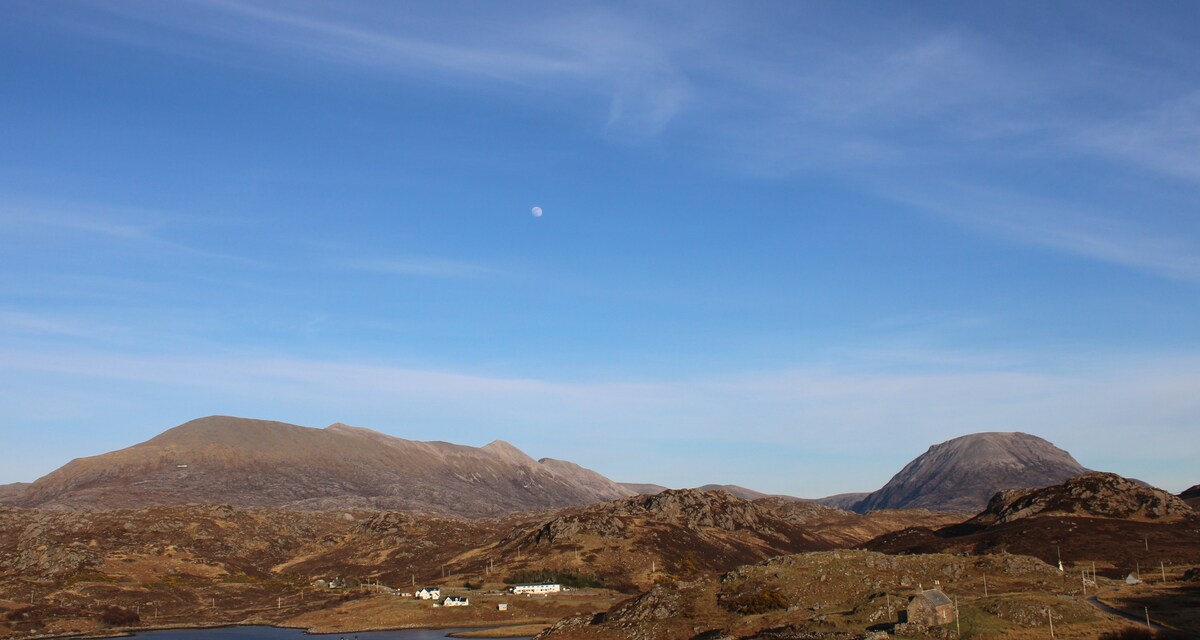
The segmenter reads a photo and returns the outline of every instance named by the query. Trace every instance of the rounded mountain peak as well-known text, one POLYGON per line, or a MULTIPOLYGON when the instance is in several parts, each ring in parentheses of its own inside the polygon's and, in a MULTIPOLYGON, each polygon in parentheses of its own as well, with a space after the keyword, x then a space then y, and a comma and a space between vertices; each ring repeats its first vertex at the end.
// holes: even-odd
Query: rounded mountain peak
POLYGON ((931 446, 925 453, 911 461, 881 489, 869 495, 853 507, 857 511, 868 511, 888 508, 924 508, 947 511, 981 511, 996 492, 1007 489, 1019 489, 1049 486, 1089 472, 1068 453, 1041 437, 1019 432, 985 432, 962 436, 931 446))

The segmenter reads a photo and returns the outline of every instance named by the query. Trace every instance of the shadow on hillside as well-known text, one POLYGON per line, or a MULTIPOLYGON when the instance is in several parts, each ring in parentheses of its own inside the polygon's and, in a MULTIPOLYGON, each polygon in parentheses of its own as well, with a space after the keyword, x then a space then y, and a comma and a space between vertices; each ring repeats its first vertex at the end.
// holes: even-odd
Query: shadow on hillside
MULTIPOLYGON (((1200 583, 1186 583, 1153 592, 1120 597, 1122 608, 1135 612, 1148 610, 1149 614, 1154 621, 1185 631, 1187 634, 1165 635, 1153 636, 1157 638, 1200 638, 1200 583)), ((1124 640, 1124 638, 1114 638, 1111 640, 1124 640)))

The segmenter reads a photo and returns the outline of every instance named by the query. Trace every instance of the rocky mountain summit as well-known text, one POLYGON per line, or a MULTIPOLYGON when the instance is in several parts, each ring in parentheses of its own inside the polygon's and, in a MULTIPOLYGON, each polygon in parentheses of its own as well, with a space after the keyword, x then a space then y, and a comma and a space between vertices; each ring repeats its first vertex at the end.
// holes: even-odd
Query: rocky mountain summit
POLYGON ((1038 489, 1008 490, 997 493, 990 501, 985 511, 971 521, 976 523, 1000 524, 1038 516, 1077 516, 1163 522, 1176 521, 1196 515, 1191 507, 1181 499, 1163 490, 1145 486, 1112 473, 1095 473, 1071 479, 1062 484, 1038 489))
POLYGON ((883 487, 855 504, 853 510, 863 512, 888 508, 924 508, 933 510, 975 513, 984 508, 995 493, 1002 490, 1045 487, 1091 472, 1076 461, 1070 454, 1039 437, 1019 432, 990 432, 967 435, 932 446, 929 450, 909 463, 883 487))
POLYGON ((216 416, 186 422, 144 443, 103 455, 78 459, 1 499, 13 506, 65 509, 131 508, 155 505, 198 503, 306 510, 372 508, 479 517, 600 502, 629 495, 629 491, 597 473, 566 461, 550 459, 534 460, 510 444, 498 440, 480 448, 441 442, 420 442, 401 439, 366 429, 337 424, 321 429, 268 421, 216 416))

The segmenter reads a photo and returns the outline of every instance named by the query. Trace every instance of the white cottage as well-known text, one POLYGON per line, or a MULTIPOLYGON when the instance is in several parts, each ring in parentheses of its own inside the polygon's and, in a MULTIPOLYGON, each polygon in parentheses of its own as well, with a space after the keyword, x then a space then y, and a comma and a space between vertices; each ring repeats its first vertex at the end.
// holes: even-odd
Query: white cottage
POLYGON ((446 607, 459 606, 469 606, 469 599, 464 597, 449 596, 443 601, 442 606, 446 607))
POLYGON ((537 584, 523 584, 515 585, 509 589, 512 594, 542 594, 557 593, 562 590, 561 585, 556 583, 539 583, 537 584))
POLYGON ((425 587, 415 593, 415 597, 422 600, 436 600, 441 598, 441 593, 440 588, 429 587, 425 587))

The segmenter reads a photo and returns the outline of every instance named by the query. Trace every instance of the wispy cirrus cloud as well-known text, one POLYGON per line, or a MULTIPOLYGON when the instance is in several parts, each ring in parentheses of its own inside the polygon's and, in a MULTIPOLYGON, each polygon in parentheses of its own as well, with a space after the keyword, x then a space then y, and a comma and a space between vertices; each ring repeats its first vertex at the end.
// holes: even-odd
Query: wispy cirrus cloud
POLYGON ((155 3, 97 4, 98 11, 119 18, 118 24, 89 24, 78 27, 97 37, 191 55, 227 59, 224 43, 236 43, 239 48, 273 53, 278 61, 304 62, 316 59, 351 66, 370 72, 454 83, 485 81, 536 94, 558 105, 564 94, 600 96, 605 102, 604 129, 619 135, 641 137, 657 135, 683 109, 689 94, 689 81, 668 49, 672 40, 664 32, 643 26, 636 18, 615 11, 574 9, 559 4, 544 12, 497 11, 482 5, 459 21, 432 20, 411 8, 384 15, 354 3, 295 5, 234 0, 210 0, 167 8, 155 3), (143 28, 147 22, 166 32, 148 34, 143 28), (190 42, 164 35, 171 32, 186 35, 190 42))
POLYGON ((1169 100, 1137 113, 1099 125, 1084 128, 1072 137, 1072 142, 1082 149, 1095 152, 1117 162, 1130 163, 1192 182, 1200 181, 1200 91, 1195 91, 1178 98, 1169 100))
POLYGON ((1129 213, 1114 213, 1097 205, 1089 210, 1084 203, 1057 201, 1014 193, 990 187, 947 184, 926 185, 928 191, 922 194, 907 187, 890 186, 888 197, 912 207, 1018 243, 1046 248, 1179 280, 1200 281, 1200 229, 1175 228, 1175 234, 1169 234, 1129 213))
POLYGON ((401 276, 411 276, 445 278, 470 278, 499 275, 500 271, 489 267, 469 262, 434 258, 399 258, 395 259, 358 259, 345 261, 342 266, 353 270, 401 276))
POLYGON ((65 233, 132 246, 170 251, 193 256, 247 264, 259 264, 256 259, 207 248, 173 238, 172 231, 176 229, 213 224, 213 218, 202 218, 134 208, 32 199, 0 193, 0 228, 6 227, 14 234, 63 240, 65 233))

